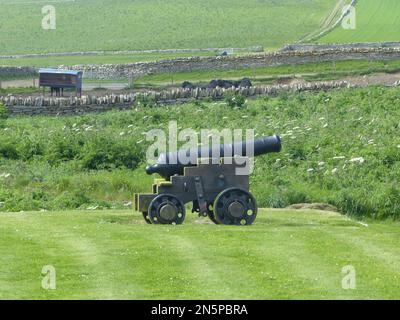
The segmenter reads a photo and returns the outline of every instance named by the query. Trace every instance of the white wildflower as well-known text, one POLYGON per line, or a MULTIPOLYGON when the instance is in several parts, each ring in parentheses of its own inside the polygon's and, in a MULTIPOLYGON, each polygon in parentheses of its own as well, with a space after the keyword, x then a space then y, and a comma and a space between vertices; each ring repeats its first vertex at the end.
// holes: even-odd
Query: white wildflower
POLYGON ((309 173, 310 173, 314 171, 315 170, 311 168, 306 171, 309 173))
POLYGON ((353 158, 349 161, 353 163, 363 164, 365 161, 366 160, 362 157, 355 157, 357 158, 353 158))
POLYGON ((325 162, 321 162, 323 161, 319 162, 318 161, 318 166, 320 166, 320 167, 325 165, 325 162))

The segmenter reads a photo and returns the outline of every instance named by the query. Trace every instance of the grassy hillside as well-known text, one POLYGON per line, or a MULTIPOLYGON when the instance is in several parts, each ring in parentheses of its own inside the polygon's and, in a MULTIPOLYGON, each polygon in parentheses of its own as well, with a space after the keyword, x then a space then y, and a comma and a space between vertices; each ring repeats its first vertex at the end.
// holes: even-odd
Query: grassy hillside
POLYGON ((356 6, 356 30, 345 30, 340 26, 319 40, 318 41, 322 43, 340 43, 363 42, 392 41, 400 41, 400 2, 396 0, 358 0, 356 6))
POLYGON ((150 143, 145 141, 144 133, 151 129, 158 128, 167 129, 169 120, 177 120, 179 127, 199 129, 204 128, 254 128, 258 136, 276 134, 282 134, 284 147, 282 153, 257 158, 255 171, 251 178, 251 187, 261 207, 284 207, 293 203, 310 202, 325 202, 338 206, 343 212, 361 217, 399 218, 400 206, 400 138, 398 134, 400 111, 400 88, 371 87, 363 89, 354 89, 316 93, 283 94, 275 98, 262 98, 248 102, 240 109, 229 107, 225 101, 196 103, 156 108, 142 105, 125 112, 114 111, 101 114, 93 114, 77 117, 32 117, 10 118, 0 123, 0 210, 4 211, 69 209, 78 208, 122 208, 132 200, 133 192, 149 192, 152 178, 144 174, 145 151, 150 143))
POLYGON ((262 210, 255 225, 245 228, 217 226, 191 216, 184 225, 178 227, 146 225, 140 216, 130 211, 27 213, 0 214, 0 225, 2 253, 0 257, 0 299, 188 299, 399 299, 400 274, 399 223, 375 223, 361 224, 332 213, 313 211, 278 211, 262 210), (57 289, 46 291, 41 288, 43 265, 55 267, 57 289), (346 290, 342 288, 343 273, 342 268, 349 265, 354 266, 356 273, 356 290, 346 290))
POLYGON ((232 47, 245 47, 257 45, 276 48, 288 42, 293 42, 301 36, 310 32, 319 26, 335 5, 336 0, 264 0, 248 0, 244 3, 240 0, 165 0, 161 1, 157 0, 82 0, 54 3, 57 13, 57 30, 42 30, 41 23, 43 16, 41 12, 43 1, 0 0, 2 17, 13 17, 6 20, 0 18, 0 55, 11 53, 29 53, 62 52, 97 50, 120 50, 129 49, 133 50, 175 48, 232 47))

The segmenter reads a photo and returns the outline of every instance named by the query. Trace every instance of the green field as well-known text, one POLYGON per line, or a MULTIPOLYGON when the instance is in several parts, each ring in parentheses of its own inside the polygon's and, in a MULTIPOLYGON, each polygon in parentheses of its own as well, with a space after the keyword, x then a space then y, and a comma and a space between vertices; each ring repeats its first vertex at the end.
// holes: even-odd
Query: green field
POLYGON ((335 213, 317 211, 261 210, 255 225, 248 227, 235 227, 217 226, 192 214, 183 226, 164 226, 146 225, 139 214, 127 211, 28 213, 4 213, 0 215, 0 244, 2 248, 0 259, 0 298, 33 299, 400 299, 400 274, 399 223, 355 222, 335 213), (56 273, 56 290, 45 290, 41 288, 43 266, 54 266, 56 273), (354 267, 356 274, 356 290, 346 290, 341 287, 345 274, 341 270, 346 266, 354 267))
POLYGON ((66 65, 68 66, 84 64, 117 64, 141 62, 148 62, 185 57, 200 56, 215 56, 217 52, 197 52, 193 53, 154 53, 120 54, 109 54, 87 55, 67 56, 69 55, 44 57, 33 57, 29 58, 25 57, 18 58, 0 59, 0 66, 21 66, 44 67, 57 67, 61 65, 66 65))
POLYGON ((336 0, 302 0, 300 4, 294 0, 247 0, 245 4, 240 0, 205 0, 201 1, 189 0, 112 0, 77 0, 73 2, 62 1, 50 3, 56 7, 56 30, 43 30, 41 9, 44 5, 43 1, 0 0, 2 14, 0 20, 0 54, 62 52, 69 52, 99 50, 137 50, 175 48, 245 47, 261 45, 267 49, 279 47, 286 43, 291 42, 319 27, 335 6, 336 0))
POLYGON ((363 42, 396 41, 400 41, 400 2, 397 0, 358 0, 356 6, 356 29, 352 30, 347 30, 339 26, 325 36, 318 40, 318 42, 325 43, 340 43, 363 42))
MULTIPOLYGON (((243 68, 232 70, 225 70, 219 71, 211 70, 171 73, 166 73, 142 76, 135 79, 133 85, 134 88, 162 89, 171 86, 179 86, 185 81, 190 81, 196 83, 206 84, 213 79, 239 79, 245 77, 249 77, 254 85, 271 84, 282 81, 288 80, 288 78, 297 78, 309 81, 329 80, 342 79, 349 76, 360 76, 381 73, 395 73, 400 71, 400 60, 384 61, 379 61, 357 60, 353 61, 323 62, 317 63, 313 63, 256 68, 243 68)), ((37 92, 37 88, 15 88, 15 83, 9 88, 6 81, 20 80, 25 79, 24 86, 32 86, 32 78, 26 79, 27 78, 3 77, 0 74, 0 95, 37 92)), ((105 87, 109 85, 121 83, 128 87, 128 79, 102 80, 96 80, 85 78, 83 84, 94 84, 100 87, 105 87)))
POLYGON ((400 60, 384 61, 378 61, 357 60, 353 61, 324 62, 316 63, 310 63, 295 65, 287 65, 259 68, 246 68, 231 70, 224 70, 220 71, 212 70, 173 73, 166 73, 142 76, 134 80, 137 87, 148 86, 179 84, 184 81, 201 82, 207 82, 213 79, 237 79, 245 77, 249 77, 254 84, 264 84, 272 83, 281 78, 296 77, 311 81, 340 79, 349 76, 354 76, 371 74, 381 72, 388 73, 392 73, 400 71, 400 60))

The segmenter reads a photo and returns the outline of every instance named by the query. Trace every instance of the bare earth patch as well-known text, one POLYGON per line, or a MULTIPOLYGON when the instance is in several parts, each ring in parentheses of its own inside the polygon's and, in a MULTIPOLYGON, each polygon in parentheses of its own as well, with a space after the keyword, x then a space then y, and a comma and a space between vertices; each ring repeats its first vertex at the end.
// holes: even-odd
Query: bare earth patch
POLYGON ((299 204, 294 204, 289 206, 288 209, 303 210, 316 210, 334 212, 338 212, 338 210, 335 206, 327 204, 321 203, 310 203, 312 204, 306 203, 301 203, 299 204))

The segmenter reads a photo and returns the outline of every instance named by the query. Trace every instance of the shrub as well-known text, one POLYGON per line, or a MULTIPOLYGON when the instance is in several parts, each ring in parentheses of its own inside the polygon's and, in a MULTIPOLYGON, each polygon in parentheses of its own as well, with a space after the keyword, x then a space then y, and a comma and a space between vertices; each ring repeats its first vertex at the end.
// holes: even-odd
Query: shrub
POLYGON ((229 107, 234 108, 242 108, 246 106, 246 101, 247 103, 246 97, 243 96, 239 94, 234 94, 232 95, 227 95, 225 99, 225 101, 229 107))
POLYGON ((7 141, 3 141, 1 142, 0 143, 0 157, 7 159, 11 159, 14 160, 19 159, 19 155, 15 144, 12 143, 7 141))
POLYGON ((83 168, 91 170, 99 170, 104 169, 109 170, 117 168, 122 168, 135 169, 139 164, 142 159, 142 153, 134 142, 127 140, 116 139, 111 137, 96 137, 84 145, 86 146, 82 149, 81 158, 83 168))
POLYGON ((6 106, 2 103, 0 103, 0 119, 7 119, 9 116, 9 112, 6 106))

